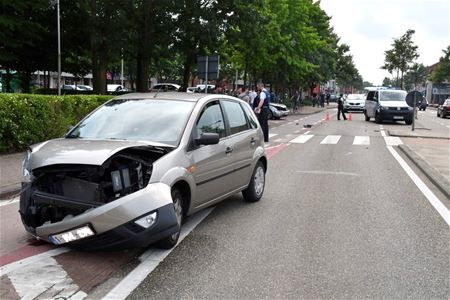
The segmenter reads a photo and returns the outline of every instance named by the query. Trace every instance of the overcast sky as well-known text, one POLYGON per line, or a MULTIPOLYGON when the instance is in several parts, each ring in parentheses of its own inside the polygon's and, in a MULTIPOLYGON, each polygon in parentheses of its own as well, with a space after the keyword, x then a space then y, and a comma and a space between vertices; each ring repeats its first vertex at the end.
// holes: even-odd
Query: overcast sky
POLYGON ((368 81, 376 85, 380 85, 385 77, 392 77, 388 72, 380 69, 384 62, 384 52, 392 48, 393 38, 399 38, 409 29, 414 29, 413 42, 417 45, 420 56, 417 61, 427 66, 437 63, 443 54, 442 50, 450 44, 450 26, 449 19, 450 9, 449 0, 321 0, 321 6, 331 18, 331 24, 343 43, 348 44, 356 66, 365 81, 368 81))

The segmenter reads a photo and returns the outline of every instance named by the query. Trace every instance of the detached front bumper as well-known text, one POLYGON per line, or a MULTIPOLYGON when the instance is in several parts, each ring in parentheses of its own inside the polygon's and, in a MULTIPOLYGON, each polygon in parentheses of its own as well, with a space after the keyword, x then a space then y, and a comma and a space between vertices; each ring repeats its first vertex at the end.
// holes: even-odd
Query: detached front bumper
MULTIPOLYGON (((69 232, 74 229, 89 226, 94 233, 94 235, 68 242, 62 245, 75 246, 81 246, 88 249, 127 246, 125 247, 145 246, 177 232, 179 228, 176 217, 171 196, 171 190, 170 186, 160 183, 154 183, 141 190, 95 208, 90 209, 80 214, 73 217, 67 217, 61 221, 53 223, 46 223, 35 228, 29 226, 25 226, 27 230, 38 238, 51 243, 55 243, 55 239, 51 237, 62 233, 69 232), (145 228, 133 222, 152 212, 157 212, 156 220, 150 227, 145 228)), ((21 197, 21 214, 23 219, 27 211, 24 212, 25 202, 29 202, 30 193, 24 193, 21 197)))

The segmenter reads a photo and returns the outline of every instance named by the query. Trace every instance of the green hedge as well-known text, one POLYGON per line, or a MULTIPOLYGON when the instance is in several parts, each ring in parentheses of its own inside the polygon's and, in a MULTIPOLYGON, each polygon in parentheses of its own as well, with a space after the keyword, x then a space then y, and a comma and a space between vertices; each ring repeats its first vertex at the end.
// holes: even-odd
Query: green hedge
POLYGON ((30 145, 50 139, 63 136, 71 125, 74 125, 90 112, 100 105, 114 96, 82 95, 52 96, 32 94, 8 94, 0 93, 0 153, 8 153, 25 150, 30 145))

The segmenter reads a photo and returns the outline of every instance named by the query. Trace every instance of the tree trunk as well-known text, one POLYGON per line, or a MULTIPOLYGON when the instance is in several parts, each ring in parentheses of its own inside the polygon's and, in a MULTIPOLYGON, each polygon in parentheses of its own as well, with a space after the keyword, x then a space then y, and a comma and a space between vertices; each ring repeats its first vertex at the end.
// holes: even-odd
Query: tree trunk
POLYGON ((11 93, 12 92, 11 87, 11 75, 10 70, 8 67, 6 70, 6 91, 7 93, 11 93))
POLYGON ((30 86, 31 76, 31 72, 27 71, 23 71, 19 73, 20 82, 20 86, 22 90, 22 93, 30 93, 30 86))
POLYGON ((143 13, 141 22, 138 22, 139 25, 138 40, 137 71, 136 77, 136 86, 137 92, 147 92, 149 87, 148 85, 149 71, 150 54, 151 36, 151 1, 144 1, 142 7, 143 13))
POLYGON ((186 57, 184 65, 183 76, 182 90, 184 91, 187 89, 191 71, 191 67, 193 59, 195 59, 195 56, 191 54, 188 54, 186 57))

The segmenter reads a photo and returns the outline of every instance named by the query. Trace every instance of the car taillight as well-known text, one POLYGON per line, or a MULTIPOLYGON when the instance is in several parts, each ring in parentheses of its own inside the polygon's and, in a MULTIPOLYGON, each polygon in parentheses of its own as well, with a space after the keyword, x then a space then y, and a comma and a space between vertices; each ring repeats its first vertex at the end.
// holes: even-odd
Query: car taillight
POLYGON ((450 106, 445 107, 448 109, 450 109, 450 106))

